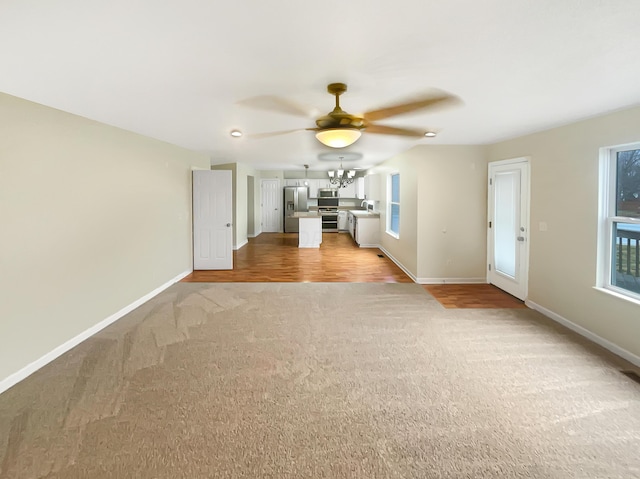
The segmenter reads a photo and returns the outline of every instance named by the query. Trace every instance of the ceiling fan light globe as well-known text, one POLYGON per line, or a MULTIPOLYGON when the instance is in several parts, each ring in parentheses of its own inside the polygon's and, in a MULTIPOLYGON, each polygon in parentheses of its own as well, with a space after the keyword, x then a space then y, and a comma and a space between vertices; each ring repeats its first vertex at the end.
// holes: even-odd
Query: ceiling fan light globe
POLYGON ((316 134, 316 138, 325 145, 334 148, 342 148, 351 145, 361 137, 361 130, 350 128, 348 129, 330 129, 318 131, 316 134))

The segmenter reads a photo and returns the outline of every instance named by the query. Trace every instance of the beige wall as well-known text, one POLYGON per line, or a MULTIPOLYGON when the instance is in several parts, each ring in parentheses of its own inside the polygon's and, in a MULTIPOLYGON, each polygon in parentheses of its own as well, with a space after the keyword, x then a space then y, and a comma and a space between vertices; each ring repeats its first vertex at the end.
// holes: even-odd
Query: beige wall
POLYGON ((0 381, 184 272, 190 271, 192 266, 191 233, 191 168, 208 168, 209 162, 206 156, 76 116, 6 95, 0 94, 0 314, 0 381))
POLYGON ((281 183, 284 177, 284 172, 281 170, 262 170, 258 172, 260 177, 264 179, 274 179, 276 178, 281 180, 281 183))
POLYGON ((423 283, 456 282, 486 282, 487 192, 487 171, 486 148, 479 146, 420 146, 410 151, 419 180, 418 195, 418 281, 423 283))
POLYGON ((420 282, 465 281, 485 281, 487 174, 486 147, 478 146, 424 146, 414 148, 368 171, 381 174, 381 245, 420 282), (387 176, 394 171, 400 172, 401 215, 399 240, 385 233, 387 176))
POLYGON ((489 146, 489 157, 492 161, 524 156, 531 156, 531 214, 529 300, 640 357, 640 306, 595 290, 597 254, 599 148, 639 141, 640 108, 634 108, 489 146), (540 231, 539 222, 546 222, 548 231, 540 231))
POLYGON ((417 195, 419 179, 415 173, 416 169, 415 158, 409 152, 397 156, 368 171, 367 174, 379 174, 379 195, 380 201, 375 206, 380 212, 380 245, 413 276, 417 276, 417 257, 418 223, 416 219, 418 215, 417 195), (387 195, 387 184, 389 175, 396 172, 400 174, 400 206, 399 239, 386 233, 387 209, 388 200, 387 195))

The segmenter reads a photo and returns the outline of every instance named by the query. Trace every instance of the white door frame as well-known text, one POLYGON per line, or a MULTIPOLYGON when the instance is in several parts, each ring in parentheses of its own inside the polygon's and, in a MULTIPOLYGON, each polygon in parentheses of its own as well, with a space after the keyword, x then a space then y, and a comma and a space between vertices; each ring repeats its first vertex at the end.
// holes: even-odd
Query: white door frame
POLYGON ((530 247, 530 160, 528 156, 498 161, 490 162, 488 166, 488 196, 487 261, 487 283, 491 283, 522 300, 526 300, 528 293, 529 257, 530 247), (496 172, 507 171, 511 168, 515 170, 519 169, 521 173, 520 190, 519 227, 515 241, 516 277, 512 278, 497 272, 495 266, 494 244, 495 220, 494 209, 495 203, 494 180, 496 172))

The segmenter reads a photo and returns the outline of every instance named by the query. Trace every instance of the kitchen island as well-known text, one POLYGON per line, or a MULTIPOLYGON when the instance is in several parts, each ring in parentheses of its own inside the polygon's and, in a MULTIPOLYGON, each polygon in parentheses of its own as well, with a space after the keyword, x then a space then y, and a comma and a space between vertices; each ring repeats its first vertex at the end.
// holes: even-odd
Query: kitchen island
POLYGON ((312 211, 308 212, 295 212, 293 216, 299 218, 299 248, 319 248, 322 241, 322 226, 321 217, 317 211, 312 211))

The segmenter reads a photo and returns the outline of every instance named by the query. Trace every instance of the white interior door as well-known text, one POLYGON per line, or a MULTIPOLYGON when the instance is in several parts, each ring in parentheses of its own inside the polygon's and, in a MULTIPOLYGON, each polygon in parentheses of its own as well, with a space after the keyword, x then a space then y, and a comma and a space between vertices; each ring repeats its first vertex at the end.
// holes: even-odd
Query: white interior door
POLYGON ((193 174, 193 228, 194 250, 194 270, 221 270, 233 268, 232 196, 232 172, 228 170, 195 170, 193 174))
POLYGON ((262 232, 280 232, 280 223, 282 212, 281 206, 283 201, 283 192, 278 179, 262 179, 261 186, 262 224, 262 232))
POLYGON ((527 292, 529 237, 529 164, 526 158, 489 163, 488 236, 488 282, 522 300, 526 300, 527 292))

